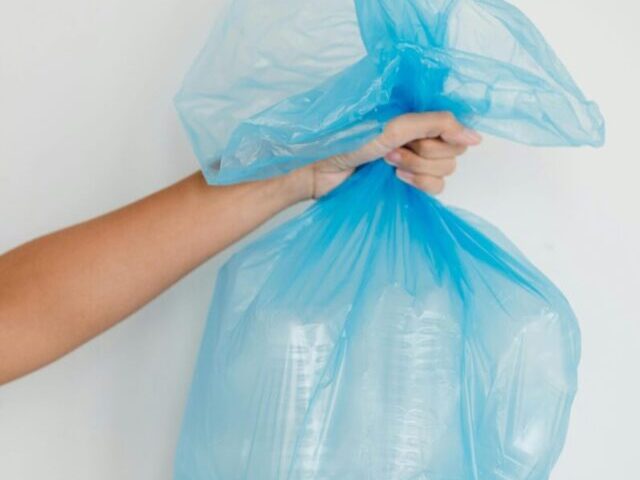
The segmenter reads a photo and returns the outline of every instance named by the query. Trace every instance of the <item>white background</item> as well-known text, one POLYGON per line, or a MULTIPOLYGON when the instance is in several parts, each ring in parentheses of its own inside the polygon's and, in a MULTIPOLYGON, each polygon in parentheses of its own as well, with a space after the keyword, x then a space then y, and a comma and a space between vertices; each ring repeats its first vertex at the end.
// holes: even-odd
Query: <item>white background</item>
MULTIPOLYGON (((638 8, 632 0, 522 0, 517 2, 538 24, 590 97, 598 101, 608 121, 608 145, 602 150, 532 149, 491 139, 461 161, 459 172, 451 181, 444 200, 472 210, 499 225, 567 294, 580 318, 584 337, 580 387, 566 448, 553 480, 640 479, 639 443, 640 429, 639 343, 640 227, 638 92, 640 86, 638 8)), ((217 11, 217 0, 0 0, 0 253, 38 235, 110 210, 171 183, 198 168, 170 103, 186 69, 203 43, 217 11)), ((50 367, 0 389, 0 480, 169 480, 182 411, 216 272, 226 254, 208 263, 119 326, 50 367)))

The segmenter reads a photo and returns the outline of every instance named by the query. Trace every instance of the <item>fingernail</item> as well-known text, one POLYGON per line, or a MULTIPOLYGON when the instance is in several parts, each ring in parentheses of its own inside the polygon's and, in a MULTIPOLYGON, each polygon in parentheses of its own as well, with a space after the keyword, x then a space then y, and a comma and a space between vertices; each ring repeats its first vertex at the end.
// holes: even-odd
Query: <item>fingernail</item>
POLYGON ((413 185, 415 179, 415 175, 409 172, 407 172, 403 170, 397 170, 396 175, 398 178, 406 183, 413 185))
POLYGON ((478 144, 482 142, 483 138, 479 133, 474 130, 467 128, 463 128, 465 129, 461 132, 460 136, 469 143, 473 145, 474 145, 478 144))
POLYGON ((395 150, 391 152, 384 158, 388 161, 387 162, 393 164, 391 165, 395 165, 399 163, 401 159, 401 154, 396 150, 395 150))

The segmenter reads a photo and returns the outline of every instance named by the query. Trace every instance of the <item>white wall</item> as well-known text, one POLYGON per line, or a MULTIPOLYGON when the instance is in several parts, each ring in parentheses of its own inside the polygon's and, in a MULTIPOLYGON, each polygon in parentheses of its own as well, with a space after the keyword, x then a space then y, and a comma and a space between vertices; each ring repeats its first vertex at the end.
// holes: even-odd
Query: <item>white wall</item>
MULTIPOLYGON (((554 475, 554 480, 640 479, 640 465, 636 451, 640 420, 639 352, 640 260, 638 121, 640 70, 637 53, 640 31, 636 26, 640 10, 632 0, 568 0, 556 1, 521 0, 516 3, 534 18, 590 96, 598 100, 608 120, 608 146, 601 150, 535 150, 491 139, 461 162, 460 172, 451 182, 444 200, 471 209, 497 224, 567 293, 581 320, 585 339, 580 388, 566 450, 554 475)), ((196 51, 200 48, 216 13, 217 0, 58 0, 0 1, 0 252, 28 239, 119 206, 169 184, 197 168, 171 106, 171 98, 196 51)), ((48 368, 0 388, 0 480, 169 480, 180 419, 211 291, 223 255, 203 267, 121 325, 48 368)))

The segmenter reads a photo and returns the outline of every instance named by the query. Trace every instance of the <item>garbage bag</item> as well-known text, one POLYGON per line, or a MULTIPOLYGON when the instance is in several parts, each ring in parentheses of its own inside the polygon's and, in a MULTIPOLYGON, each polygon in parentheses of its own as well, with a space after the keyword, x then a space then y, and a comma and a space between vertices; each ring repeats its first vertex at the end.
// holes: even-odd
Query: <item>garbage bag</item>
MULTIPOLYGON (((186 409, 175 461, 176 480, 289 479, 546 480, 563 446, 576 387, 581 338, 574 314, 562 293, 493 226, 466 211, 445 207, 436 199, 397 180, 392 167, 380 160, 360 167, 346 182, 301 214, 235 254, 220 271, 186 409)), ((531 145, 601 145, 605 126, 596 104, 587 100, 536 28, 518 9, 500 0, 238 0, 231 4, 188 73, 175 103, 209 183, 228 184, 277 176, 317 160, 356 149, 380 133, 389 120, 405 112, 449 110, 468 127, 531 145)))

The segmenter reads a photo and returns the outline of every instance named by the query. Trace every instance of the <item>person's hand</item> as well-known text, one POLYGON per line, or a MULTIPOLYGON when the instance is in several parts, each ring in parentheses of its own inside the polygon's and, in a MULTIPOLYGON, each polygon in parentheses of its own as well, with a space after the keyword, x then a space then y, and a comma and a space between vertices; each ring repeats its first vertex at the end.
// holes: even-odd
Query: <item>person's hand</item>
POLYGON ((335 156, 305 167, 308 185, 307 190, 310 198, 319 198, 333 190, 351 175, 357 166, 382 158, 397 168, 396 174, 399 179, 419 189, 431 194, 438 194, 443 190, 446 177, 452 174, 456 167, 456 157, 464 153, 469 146, 477 145, 482 141, 482 137, 474 131, 466 128, 458 122, 452 114, 447 112, 432 112, 406 114, 395 118, 388 123, 380 135, 356 151, 335 156))

